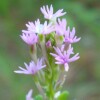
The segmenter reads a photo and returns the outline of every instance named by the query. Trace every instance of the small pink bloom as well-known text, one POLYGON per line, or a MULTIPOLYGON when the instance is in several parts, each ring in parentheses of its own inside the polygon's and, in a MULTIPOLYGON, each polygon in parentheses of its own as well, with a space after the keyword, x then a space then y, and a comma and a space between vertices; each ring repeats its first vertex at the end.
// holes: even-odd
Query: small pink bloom
POLYGON ((66 19, 61 19, 63 20, 58 19, 58 23, 57 21, 55 28, 56 28, 56 34, 59 35, 64 35, 66 32, 66 26, 67 24, 66 19))
POLYGON ((56 20, 56 18, 62 16, 66 14, 66 12, 63 12, 63 9, 58 10, 56 13, 53 13, 53 9, 52 4, 49 9, 48 5, 46 6, 45 6, 44 6, 40 8, 40 9, 44 16, 44 18, 51 20, 56 20))
MULTIPOLYGON (((52 25, 52 23, 47 24, 47 21, 44 22, 44 24, 41 24, 39 19, 38 19, 34 22, 36 23, 30 22, 27 24, 26 25, 28 29, 29 32, 32 32, 40 34, 48 34, 54 31, 55 31, 54 25, 52 25)), ((25 30, 22 30, 23 33, 25 30)))
POLYGON ((79 59, 79 53, 78 53, 72 57, 70 59, 70 55, 75 53, 73 53, 73 47, 72 49, 71 44, 66 52, 65 50, 64 52, 64 46, 63 44, 60 50, 58 47, 54 47, 54 48, 56 52, 56 54, 54 53, 49 53, 54 57, 55 57, 56 62, 54 63, 59 64, 63 64, 65 68, 65 71, 68 71, 69 67, 68 64, 71 62, 73 62, 79 59))
POLYGON ((47 48, 51 47, 51 41, 50 40, 46 42, 46 47, 49 47, 47 48))
POLYGON ((75 28, 71 29, 73 30, 71 32, 69 26, 65 34, 65 42, 69 43, 69 44, 78 42, 78 40, 79 42, 81 38, 77 38, 77 36, 75 36, 75 28))
POLYGON ((38 38, 36 34, 31 32, 25 31, 21 34, 23 35, 20 35, 20 36, 25 43, 29 45, 32 45, 38 42, 38 38))
POLYGON ((39 58, 36 64, 34 63, 36 62, 31 61, 28 66, 25 62, 24 64, 26 68, 27 69, 20 67, 18 68, 21 70, 14 71, 15 73, 24 74, 35 74, 36 73, 43 68, 47 66, 46 65, 42 65, 42 59, 39 60, 39 58))
POLYGON ((35 100, 32 98, 32 94, 33 90, 31 89, 26 96, 26 100, 35 100))

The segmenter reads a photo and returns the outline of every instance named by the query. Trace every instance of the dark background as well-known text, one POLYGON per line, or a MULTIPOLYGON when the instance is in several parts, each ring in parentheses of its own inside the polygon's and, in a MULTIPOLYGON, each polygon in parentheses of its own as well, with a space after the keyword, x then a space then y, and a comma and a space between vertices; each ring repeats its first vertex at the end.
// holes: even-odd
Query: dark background
POLYGON ((4 0, 0 1, 0 100, 25 100, 25 95, 27 94, 28 90, 32 88, 33 89, 33 93, 34 95, 38 93, 34 84, 32 76, 22 75, 15 74, 13 71, 17 69, 19 65, 24 66, 23 62, 29 62, 31 59, 29 54, 28 47, 20 38, 19 35, 21 34, 21 30, 26 28, 25 24, 29 21, 33 21, 39 18, 43 21, 43 16, 40 11, 40 7, 47 4, 48 5, 53 4, 55 11, 62 8, 67 12, 66 16, 64 16, 67 20, 69 26, 72 28, 73 26, 76 27, 76 34, 77 36, 82 38, 80 42, 76 44, 73 45, 75 50, 75 52, 79 52, 81 58, 77 61, 71 64, 69 72, 67 74, 67 79, 65 83, 65 88, 63 88, 63 90, 67 90, 70 92, 70 96, 69 100, 100 100, 100 0, 4 0))

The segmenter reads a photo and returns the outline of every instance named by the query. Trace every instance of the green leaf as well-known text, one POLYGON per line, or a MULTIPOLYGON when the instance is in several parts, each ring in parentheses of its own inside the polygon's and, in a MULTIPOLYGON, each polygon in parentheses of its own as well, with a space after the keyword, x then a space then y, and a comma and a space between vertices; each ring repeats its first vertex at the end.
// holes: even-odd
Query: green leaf
POLYGON ((35 98, 35 100, 43 100, 43 99, 42 95, 37 95, 35 98))
POLYGON ((68 100, 69 94, 69 92, 67 91, 65 91, 61 93, 57 100, 68 100))

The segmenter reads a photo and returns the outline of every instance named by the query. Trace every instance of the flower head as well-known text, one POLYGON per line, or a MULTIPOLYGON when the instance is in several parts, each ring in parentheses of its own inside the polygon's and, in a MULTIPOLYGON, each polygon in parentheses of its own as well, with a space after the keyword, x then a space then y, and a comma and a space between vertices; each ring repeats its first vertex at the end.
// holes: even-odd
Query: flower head
POLYGON ((44 18, 51 20, 56 20, 56 18, 62 16, 66 14, 66 12, 63 12, 63 9, 58 10, 54 15, 53 13, 53 9, 52 4, 49 9, 48 5, 46 6, 45 6, 44 6, 40 8, 40 9, 44 16, 44 18))
POLYGON ((64 52, 64 46, 63 44, 60 50, 58 47, 54 47, 54 48, 56 52, 56 54, 53 53, 49 53, 54 57, 55 57, 56 62, 54 63, 59 64, 63 64, 65 68, 65 71, 68 71, 69 67, 68 64, 71 62, 73 62, 79 59, 79 55, 78 57, 79 53, 78 53, 72 57, 70 59, 70 55, 75 53, 73 53, 73 47, 72 49, 71 44, 66 52, 65 50, 64 52))
POLYGON ((18 68, 21 70, 14 71, 15 73, 24 74, 34 74, 43 68, 47 66, 46 65, 42 65, 42 59, 39 60, 39 58, 36 64, 34 63, 36 62, 31 61, 28 66, 25 62, 24 64, 26 68, 27 69, 25 69, 21 67, 18 68))
POLYGON ((28 45, 32 45, 36 43, 37 43, 38 39, 37 35, 34 33, 26 31, 25 30, 22 34, 21 36, 20 34, 20 36, 24 42, 28 44, 28 45))
POLYGON ((69 43, 69 44, 78 42, 78 40, 79 42, 81 38, 77 38, 77 36, 75 36, 75 28, 71 29, 73 30, 71 32, 69 26, 68 29, 65 34, 65 42, 69 43))
POLYGON ((58 19, 58 23, 57 21, 55 28, 56 28, 56 34, 60 35, 64 35, 66 31, 66 26, 67 24, 66 19, 61 19, 63 20, 58 19))
POLYGON ((32 94, 33 90, 31 89, 26 96, 26 100, 35 100, 32 98, 32 94))
MULTIPOLYGON (((44 24, 41 24, 39 19, 38 19, 34 22, 36 23, 30 22, 27 24, 26 25, 28 29, 29 32, 32 32, 40 34, 48 34, 54 31, 55 29, 53 25, 52 24, 52 23, 47 24, 47 21, 44 22, 44 24)), ((23 32, 25 31, 24 29, 23 32)))

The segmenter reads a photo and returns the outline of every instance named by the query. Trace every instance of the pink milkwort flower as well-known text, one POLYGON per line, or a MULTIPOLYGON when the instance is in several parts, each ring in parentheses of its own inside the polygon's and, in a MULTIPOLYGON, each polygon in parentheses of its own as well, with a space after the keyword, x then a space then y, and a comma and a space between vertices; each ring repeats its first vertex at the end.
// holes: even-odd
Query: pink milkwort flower
POLYGON ((20 35, 20 36, 25 43, 29 45, 32 45, 38 42, 38 38, 36 34, 31 32, 25 31, 21 34, 23 35, 20 35))
POLYGON ((57 20, 55 19, 66 14, 66 12, 63 12, 63 9, 58 10, 54 15, 53 12, 53 8, 51 4, 50 8, 47 6, 49 5, 45 6, 44 6, 40 8, 40 9, 44 16, 44 18, 51 20, 57 20))
POLYGON ((66 19, 61 19, 63 20, 58 19, 58 23, 57 21, 55 28, 56 30, 56 34, 59 35, 64 35, 66 32, 66 26, 67 24, 66 19))
POLYGON ((78 42, 78 40, 79 42, 81 38, 77 38, 77 36, 75 36, 75 28, 71 29, 73 30, 71 32, 69 26, 65 34, 65 42, 69 43, 69 44, 78 42))
POLYGON ((18 68, 21 70, 14 71, 15 73, 24 74, 34 74, 43 68, 47 66, 46 65, 42 65, 42 61, 44 60, 40 59, 39 61, 39 58, 36 64, 34 63, 36 62, 31 61, 28 66, 25 62, 24 64, 26 68, 27 69, 25 69, 21 67, 18 68))
POLYGON ((33 90, 31 89, 26 96, 26 100, 35 100, 32 98, 32 94, 33 90))
POLYGON ((68 71, 69 67, 68 64, 71 62, 73 62, 79 59, 79 53, 75 54, 74 56, 70 58, 70 55, 73 54, 74 54, 73 49, 70 44, 69 47, 67 51, 64 51, 64 45, 62 45, 60 50, 58 47, 54 47, 55 50, 57 54, 51 53, 50 54, 54 57, 55 57, 56 62, 54 63, 59 64, 63 64, 65 68, 65 71, 68 71))
MULTIPOLYGON (((36 23, 31 22, 27 22, 29 23, 25 25, 27 26, 29 32, 32 32, 40 34, 48 34, 54 31, 55 29, 53 25, 52 24, 52 23, 47 24, 47 21, 44 22, 44 24, 41 24, 39 19, 38 19, 34 22, 36 23)), ((25 30, 22 30, 23 33, 25 30)))
POLYGON ((46 43, 46 47, 48 48, 51 47, 51 41, 49 39, 46 43))

